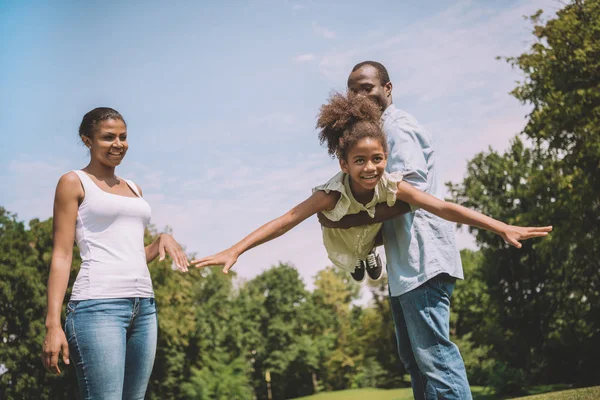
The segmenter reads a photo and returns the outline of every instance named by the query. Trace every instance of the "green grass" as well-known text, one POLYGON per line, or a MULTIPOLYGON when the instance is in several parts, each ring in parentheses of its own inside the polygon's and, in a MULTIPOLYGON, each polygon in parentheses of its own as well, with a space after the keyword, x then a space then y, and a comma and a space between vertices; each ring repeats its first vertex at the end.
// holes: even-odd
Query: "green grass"
POLYGON ((355 389, 331 392, 320 393, 316 395, 298 398, 293 400, 363 400, 367 399, 370 400, 408 400, 412 399, 412 391, 410 388, 396 389, 392 389, 388 390, 384 389, 376 389, 372 388, 370 389, 355 389))
POLYGON ((522 397, 518 399, 529 400, 569 400, 573 399, 580 400, 595 400, 600 399, 600 386, 578 389, 567 390, 557 391, 551 393, 547 393, 530 396, 522 397))
MULTIPOLYGON (((569 399, 586 400, 595 400, 600 399, 600 386, 580 389, 564 390, 565 385, 546 385, 533 387, 526 391, 530 394, 536 394, 532 396, 514 398, 502 396, 496 396, 489 388, 479 387, 471 387, 474 400, 489 400, 512 399, 535 400, 565 400, 569 399)), ((361 400, 365 399, 372 400, 413 400, 411 388, 395 389, 388 390, 371 388, 369 389, 359 389, 320 393, 315 395, 298 398, 293 400, 361 400)))

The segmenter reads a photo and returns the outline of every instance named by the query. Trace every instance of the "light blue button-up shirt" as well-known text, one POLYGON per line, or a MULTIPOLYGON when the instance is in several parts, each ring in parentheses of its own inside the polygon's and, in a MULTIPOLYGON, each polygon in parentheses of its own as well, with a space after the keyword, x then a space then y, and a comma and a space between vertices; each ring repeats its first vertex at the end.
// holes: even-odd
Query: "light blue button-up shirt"
MULTIPOLYGON (((399 296, 417 287, 438 274, 445 273, 463 280, 462 265, 455 238, 455 224, 444 220, 422 209, 414 209, 412 212, 385 222, 383 227, 390 295, 399 296)), ((382 116, 383 128, 387 136, 388 146, 388 157, 387 172, 402 172, 405 180, 413 186, 443 200, 443 192, 438 180, 435 162, 435 153, 430 135, 410 114, 398 109, 392 104, 384 112, 382 116)))

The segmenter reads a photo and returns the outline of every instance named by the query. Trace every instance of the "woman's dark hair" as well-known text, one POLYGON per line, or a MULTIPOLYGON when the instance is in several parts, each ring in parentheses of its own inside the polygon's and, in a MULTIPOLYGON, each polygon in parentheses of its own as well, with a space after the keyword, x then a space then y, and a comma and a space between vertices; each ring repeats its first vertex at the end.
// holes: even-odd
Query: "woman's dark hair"
POLYGON ((334 93, 330 97, 328 103, 321 106, 316 125, 319 130, 319 139, 321 144, 327 143, 328 153, 332 156, 345 160, 349 149, 361 139, 366 137, 378 139, 381 143, 385 152, 387 152, 387 143, 385 135, 380 125, 381 111, 375 102, 366 97, 349 94, 334 93))
POLYGON ((95 130, 100 122, 106 120, 110 119, 121 120, 125 124, 125 120, 119 112, 111 108, 107 107, 99 107, 92 110, 85 114, 80 125, 79 129, 79 133, 80 137, 87 137, 91 139, 95 130))

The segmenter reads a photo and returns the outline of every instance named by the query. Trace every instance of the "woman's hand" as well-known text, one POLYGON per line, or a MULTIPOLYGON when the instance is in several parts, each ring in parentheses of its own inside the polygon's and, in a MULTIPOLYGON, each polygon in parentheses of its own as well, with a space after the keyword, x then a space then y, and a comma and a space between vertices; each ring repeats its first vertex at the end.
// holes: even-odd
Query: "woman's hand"
POLYGON ((231 248, 220 252, 213 255, 198 259, 193 260, 191 264, 198 268, 214 265, 223 265, 223 273, 227 274, 228 272, 236 262, 239 256, 240 255, 231 248))
POLYGON ((171 235, 167 234, 161 234, 158 240, 159 260, 161 261, 165 259, 165 254, 168 254, 173 260, 176 265, 180 271, 184 272, 188 272, 189 263, 187 257, 179 244, 175 240, 171 235))
POLYGON ((70 365, 68 343, 64 332, 61 326, 47 329, 46 337, 45 337, 41 359, 45 369, 49 372, 52 372, 58 375, 61 373, 58 363, 60 353, 62 352, 63 361, 66 365, 70 365))
POLYGON ((537 237, 540 237, 548 235, 548 233, 552 231, 552 226, 538 227, 522 227, 510 225, 505 225, 505 226, 500 233, 504 240, 509 244, 517 248, 522 248, 521 240, 525 240, 537 237))

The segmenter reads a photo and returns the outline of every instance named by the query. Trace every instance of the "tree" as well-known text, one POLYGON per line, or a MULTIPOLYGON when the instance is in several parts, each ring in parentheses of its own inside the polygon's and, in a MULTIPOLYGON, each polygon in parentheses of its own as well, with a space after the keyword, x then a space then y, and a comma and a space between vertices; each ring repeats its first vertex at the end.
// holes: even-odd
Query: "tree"
POLYGON ((506 60, 514 67, 521 69, 525 78, 511 94, 533 108, 521 137, 531 140, 533 147, 527 147, 519 136, 513 140, 509 149, 503 155, 491 150, 477 155, 468 165, 468 174, 461 185, 450 185, 453 197, 463 204, 510 223, 525 225, 553 224, 555 230, 545 239, 526 242, 522 249, 508 249, 501 239, 486 232, 474 230, 484 258, 483 278, 490 289, 490 306, 498 312, 494 317, 504 336, 491 338, 495 356, 511 368, 523 371, 530 382, 552 382, 563 381, 584 384, 599 384, 600 352, 597 343, 600 338, 600 169, 600 1, 572 1, 556 13, 556 18, 544 22, 541 11, 532 16, 536 41, 528 52, 506 60))
POLYGON ((270 372, 273 398, 285 398, 312 393, 311 366, 305 363, 313 364, 311 355, 306 355, 306 350, 310 350, 310 342, 307 342, 305 334, 309 328, 304 323, 308 292, 296 269, 286 264, 279 264, 262 273, 247 283, 240 291, 240 296, 249 300, 250 307, 254 308, 252 315, 247 315, 256 335, 253 339, 254 343, 251 350, 254 361, 253 384, 258 399, 266 398, 265 373, 270 372))
MULTIPOLYGON (((45 372, 41 362, 41 347, 45 335, 44 318, 46 306, 46 288, 52 249, 52 218, 42 222, 36 219, 30 221, 28 230, 23 222, 18 222, 15 215, 0 207, 0 362, 7 370, 0 378, 0 399, 49 399, 73 397, 77 390, 74 371, 70 368, 63 368, 64 372, 61 378, 45 372)), ((74 250, 74 255, 70 283, 74 280, 80 261, 78 251, 74 250)))

